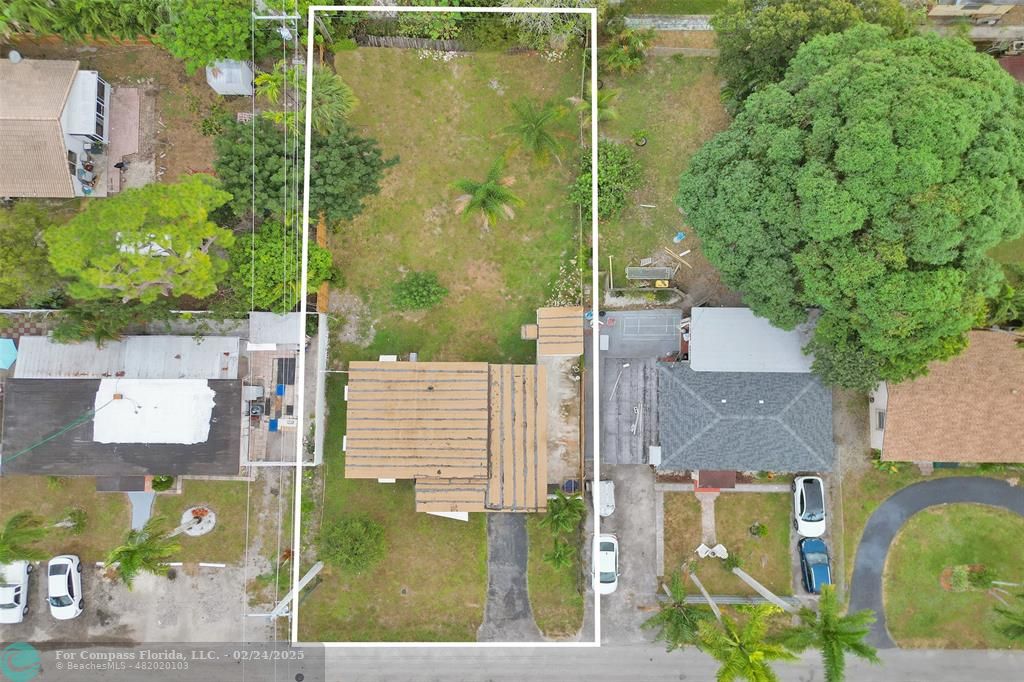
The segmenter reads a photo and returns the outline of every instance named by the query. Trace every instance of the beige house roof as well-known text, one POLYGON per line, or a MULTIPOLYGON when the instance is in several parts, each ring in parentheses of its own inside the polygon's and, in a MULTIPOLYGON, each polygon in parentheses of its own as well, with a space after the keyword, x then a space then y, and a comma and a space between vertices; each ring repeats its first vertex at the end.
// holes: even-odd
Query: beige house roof
POLYGON ((532 365, 489 365, 485 363, 392 362, 351 362, 349 369, 345 477, 350 478, 415 479, 416 510, 430 512, 534 511, 546 509, 547 461, 547 381, 545 368, 532 365))
POLYGON ((66 159, 66 149, 60 118, 79 67, 79 61, 24 59, 16 64, 0 59, 0 81, 2 88, 0 99, 0 196, 41 197, 74 197, 74 190, 66 159))
POLYGON ((947 361, 930 364, 928 375, 913 381, 889 385, 882 454, 887 461, 968 462, 1024 462, 1024 350, 1016 345, 1022 336, 996 331, 973 331, 969 333, 969 345, 963 353, 947 361))
POLYGON ((583 307, 551 307, 537 309, 537 357, 556 356, 575 356, 582 355, 584 351, 583 344, 583 307))

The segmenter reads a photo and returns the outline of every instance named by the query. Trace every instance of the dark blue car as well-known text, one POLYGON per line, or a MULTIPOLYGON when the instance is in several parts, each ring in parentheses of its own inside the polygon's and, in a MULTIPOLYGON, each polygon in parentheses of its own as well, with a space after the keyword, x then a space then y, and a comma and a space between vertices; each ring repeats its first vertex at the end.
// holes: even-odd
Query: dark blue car
POLYGON ((817 538, 804 538, 798 544, 802 573, 803 585, 808 592, 819 595, 823 585, 832 584, 829 555, 825 543, 817 538))

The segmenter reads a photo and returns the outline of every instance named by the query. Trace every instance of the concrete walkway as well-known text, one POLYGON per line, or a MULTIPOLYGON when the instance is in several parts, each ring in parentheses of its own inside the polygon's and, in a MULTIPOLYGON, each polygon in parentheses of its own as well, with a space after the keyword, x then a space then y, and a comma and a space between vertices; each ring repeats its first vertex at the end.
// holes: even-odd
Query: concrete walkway
POLYGON ((628 28, 650 29, 668 31, 713 31, 710 21, 710 15, 638 15, 626 17, 625 22, 628 28))
POLYGON ((719 56, 720 52, 718 48, 690 48, 684 47, 654 46, 647 51, 653 56, 669 56, 680 55, 690 57, 715 57, 719 56))
POLYGON ((715 515, 715 501, 720 493, 695 492, 701 509, 701 522, 702 542, 710 547, 717 544, 716 538, 715 515))
POLYGON ((525 514, 511 513, 487 513, 488 557, 488 585, 484 619, 478 631, 477 640, 483 642, 521 642, 540 641, 544 639, 534 621, 527 590, 527 571, 528 543, 525 514))
POLYGON ((974 503, 1000 507, 1024 515, 1024 491, 998 479, 979 477, 954 477, 917 483, 899 491, 884 501, 869 519, 857 550, 850 590, 849 611, 872 609, 877 618, 866 641, 877 648, 893 648, 897 646, 887 631, 883 600, 882 576, 886 558, 896 534, 908 519, 918 512, 933 506, 954 503, 974 503))
MULTIPOLYGON (((155 493, 151 492, 128 492, 127 494, 131 507, 131 530, 140 530, 150 518, 152 514, 152 510, 155 498, 155 493)), ((177 519, 169 520, 176 525, 177 519)))

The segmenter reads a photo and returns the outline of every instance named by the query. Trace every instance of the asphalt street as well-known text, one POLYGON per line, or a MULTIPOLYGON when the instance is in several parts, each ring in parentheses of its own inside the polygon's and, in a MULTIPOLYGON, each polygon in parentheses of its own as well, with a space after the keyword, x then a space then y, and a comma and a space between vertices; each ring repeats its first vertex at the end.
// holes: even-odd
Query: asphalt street
MULTIPOLYGON (((900 490, 882 503, 869 519, 857 550, 853 575, 850 587, 850 610, 872 609, 877 617, 867 641, 878 648, 893 648, 895 644, 887 632, 883 603, 882 575, 887 554, 896 535, 905 522, 916 513, 932 506, 951 503, 977 503, 1000 507, 1024 515, 1024 490, 997 479, 981 477, 954 477, 917 483, 900 490)), ((1001 679, 1024 680, 1024 671, 1018 669, 1013 676, 1001 679)), ((963 677, 967 679, 979 680, 977 677, 963 677)))

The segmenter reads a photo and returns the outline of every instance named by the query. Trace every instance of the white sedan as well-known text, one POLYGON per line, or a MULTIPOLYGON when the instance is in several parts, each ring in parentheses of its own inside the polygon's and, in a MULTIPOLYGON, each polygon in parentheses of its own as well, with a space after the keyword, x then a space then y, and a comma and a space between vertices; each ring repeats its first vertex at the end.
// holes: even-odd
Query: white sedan
POLYGON ((821 537, 826 531, 826 511, 824 491, 824 484, 821 478, 814 476, 800 476, 795 479, 793 484, 794 500, 794 526, 800 536, 814 538, 821 537))
POLYGON ((619 545, 615 535, 601 533, 598 537, 598 548, 595 564, 598 578, 597 589, 600 594, 610 594, 616 591, 619 574, 619 564, 618 557, 619 545))
POLYGON ((48 564, 48 598, 51 614, 55 619, 62 620, 73 619, 82 613, 84 605, 82 593, 81 573, 82 569, 79 557, 74 555, 60 555, 50 560, 48 564))
POLYGON ((29 576, 33 569, 33 565, 26 561, 15 561, 8 564, 0 565, 0 624, 13 624, 21 622, 29 610, 28 599, 29 576))

